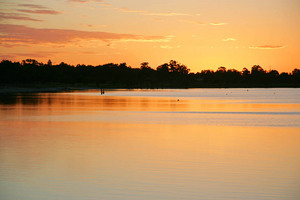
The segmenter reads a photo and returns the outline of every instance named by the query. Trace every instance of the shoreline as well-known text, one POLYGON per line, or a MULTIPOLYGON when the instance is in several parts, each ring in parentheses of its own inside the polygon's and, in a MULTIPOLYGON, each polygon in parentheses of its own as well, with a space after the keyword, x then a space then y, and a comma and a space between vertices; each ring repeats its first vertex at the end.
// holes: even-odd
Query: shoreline
POLYGON ((61 92, 70 91, 79 90, 92 89, 90 88, 79 88, 61 87, 47 87, 43 88, 25 87, 0 87, 0 95, 10 94, 23 93, 52 93, 61 92))
POLYGON ((199 88, 206 89, 223 89, 244 88, 292 88, 298 88, 300 87, 284 86, 280 87, 280 86, 271 87, 265 86, 267 87, 201 87, 181 88, 133 88, 117 87, 119 88, 111 87, 61 87, 28 87, 0 86, 0 95, 12 94, 25 93, 50 93, 65 92, 69 92, 81 90, 104 89, 110 90, 111 89, 195 89, 199 88))

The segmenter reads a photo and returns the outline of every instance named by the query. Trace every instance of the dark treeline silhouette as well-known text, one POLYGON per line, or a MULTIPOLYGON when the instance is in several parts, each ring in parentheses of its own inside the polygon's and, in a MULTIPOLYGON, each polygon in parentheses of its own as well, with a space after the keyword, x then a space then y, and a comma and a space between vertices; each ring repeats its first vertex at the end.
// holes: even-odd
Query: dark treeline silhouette
POLYGON ((14 62, 7 60, 0 61, 0 85, 43 85, 52 84, 86 86, 114 88, 179 88, 214 87, 300 87, 300 69, 295 69, 289 73, 284 72, 280 73, 276 70, 265 71, 260 65, 254 65, 249 71, 246 67, 241 71, 219 67, 216 71, 210 70, 202 70, 201 72, 193 73, 184 65, 172 60, 168 63, 163 64, 154 69, 150 67, 148 62, 142 62, 140 68, 132 68, 125 63, 117 64, 111 63, 97 66, 85 65, 79 65, 75 66, 67 64, 63 62, 57 65, 53 65, 50 59, 47 64, 41 63, 33 59, 28 59, 21 62, 14 62))

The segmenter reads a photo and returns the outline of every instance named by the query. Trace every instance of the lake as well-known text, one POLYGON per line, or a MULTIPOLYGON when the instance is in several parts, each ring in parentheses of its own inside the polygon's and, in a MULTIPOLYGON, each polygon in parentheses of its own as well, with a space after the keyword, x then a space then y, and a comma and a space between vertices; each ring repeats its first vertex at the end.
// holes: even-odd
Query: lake
POLYGON ((0 96, 0 200, 97 200, 166 200, 171 199, 190 200, 194 199, 213 200, 233 199, 266 200, 300 199, 300 89, 293 88, 273 89, 185 89, 143 90, 106 90, 102 96, 99 90, 93 90, 57 93, 29 93, 0 96))

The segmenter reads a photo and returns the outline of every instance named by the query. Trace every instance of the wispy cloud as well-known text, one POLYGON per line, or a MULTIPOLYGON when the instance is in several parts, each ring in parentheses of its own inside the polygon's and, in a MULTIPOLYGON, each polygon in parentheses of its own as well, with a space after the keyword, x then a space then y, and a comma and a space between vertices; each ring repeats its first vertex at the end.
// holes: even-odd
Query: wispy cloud
POLYGON ((105 32, 81 31, 76 30, 58 29, 43 29, 33 28, 26 26, 20 25, 0 24, 0 45, 4 46, 7 45, 19 45, 42 44, 76 44, 76 42, 85 41, 100 41, 109 43, 114 42, 129 42, 133 41, 138 42, 167 42, 172 38, 161 36, 149 36, 129 34, 121 34, 105 32))
POLYGON ((161 47, 160 45, 160 48, 165 49, 170 49, 174 48, 174 47, 166 45, 162 45, 161 47))
POLYGON ((0 59, 16 59, 16 58, 20 59, 25 58, 23 59, 30 58, 34 58, 32 59, 41 58, 49 58, 53 56, 59 54, 64 53, 66 52, 59 51, 61 52, 53 51, 32 51, 34 52, 20 53, 16 53, 0 54, 0 59))
POLYGON ((213 22, 211 23, 210 24, 210 25, 217 26, 227 25, 227 23, 221 22, 213 22))
POLYGON ((248 47, 251 49, 278 49, 285 48, 285 46, 275 45, 264 45, 260 46, 254 46, 248 47))
POLYGON ((34 58, 41 58, 48 57, 55 54, 56 53, 58 52, 48 52, 42 51, 44 52, 40 52, 24 53, 17 53, 11 54, 17 57, 21 57, 34 58))
POLYGON ((138 13, 142 15, 155 16, 187 16, 190 15, 186 13, 170 12, 152 12, 143 10, 139 10, 131 9, 124 7, 120 8, 113 8, 115 9, 122 12, 133 13, 138 13))
POLYGON ((83 3, 96 2, 103 2, 103 0, 67 0, 70 2, 79 3, 83 3))
POLYGON ((224 39, 221 40, 225 42, 232 41, 236 41, 236 39, 234 38, 226 38, 224 39))
POLYGON ((30 17, 29 17, 25 15, 14 13, 6 13, 0 12, 0 21, 4 19, 13 20, 20 20, 31 21, 35 21, 40 22, 44 20, 35 19, 30 17))
POLYGON ((146 12, 142 13, 143 15, 158 16, 187 16, 190 14, 183 13, 169 12, 158 13, 152 12, 146 12))
POLYGON ((45 10, 47 9, 43 10, 31 10, 19 9, 16 11, 22 12, 34 14, 48 14, 53 15, 60 14, 62 13, 54 10, 45 10))
POLYGON ((180 45, 176 46, 177 47, 166 45, 161 45, 160 48, 165 49, 171 49, 176 48, 180 48, 180 45))
POLYGON ((97 28, 106 27, 106 25, 99 25, 85 24, 79 24, 82 26, 90 28, 97 28))
POLYGON ((33 4, 18 4, 18 6, 22 7, 26 7, 36 9, 47 9, 47 7, 41 5, 33 4))

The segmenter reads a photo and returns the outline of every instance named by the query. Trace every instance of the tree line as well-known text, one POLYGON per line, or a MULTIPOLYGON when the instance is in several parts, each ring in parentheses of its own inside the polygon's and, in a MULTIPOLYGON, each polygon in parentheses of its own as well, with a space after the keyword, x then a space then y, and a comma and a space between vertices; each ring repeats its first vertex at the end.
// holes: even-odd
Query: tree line
POLYGON ((188 67, 174 60, 163 64, 154 69, 150 67, 148 62, 143 62, 139 68, 133 68, 125 63, 116 64, 112 63, 94 66, 90 65, 70 65, 63 62, 54 66, 50 60, 45 64, 33 59, 27 59, 20 62, 14 62, 7 60, 2 60, 0 64, 0 85, 37 85, 57 84, 62 86, 67 85, 88 86, 108 88, 190 88, 213 87, 300 87, 300 69, 295 69, 289 73, 284 72, 280 73, 276 70, 265 71, 260 65, 254 65, 249 71, 246 67, 241 71, 219 67, 216 71, 212 70, 202 70, 201 72, 191 73, 188 67))

